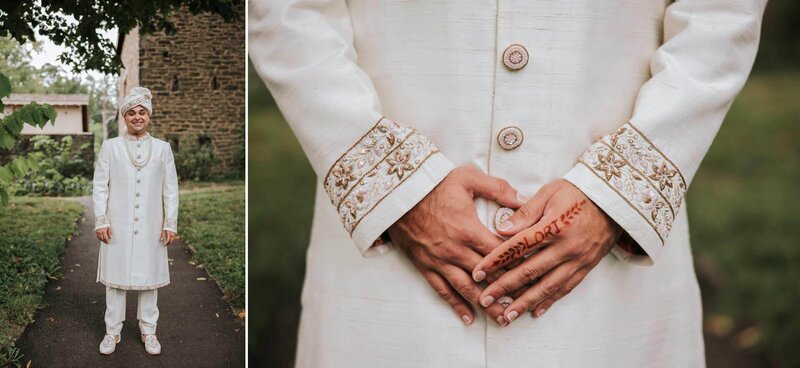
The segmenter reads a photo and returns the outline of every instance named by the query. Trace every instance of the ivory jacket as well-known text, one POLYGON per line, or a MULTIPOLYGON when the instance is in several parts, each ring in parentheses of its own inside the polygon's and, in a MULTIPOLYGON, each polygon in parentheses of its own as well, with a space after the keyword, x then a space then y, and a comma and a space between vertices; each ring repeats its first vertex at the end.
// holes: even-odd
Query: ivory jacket
POLYGON ((103 142, 96 164, 93 182, 93 198, 96 230, 110 226, 112 234, 109 244, 100 243, 97 281, 107 286, 129 290, 154 289, 168 285, 170 281, 167 248, 159 238, 163 229, 177 232, 178 207, 179 203, 178 180, 173 155, 168 142, 148 136, 147 140, 131 140, 128 136, 112 138, 103 142), (141 168, 134 167, 126 151, 126 141, 130 146, 132 155, 146 157, 148 144, 152 144, 152 155, 147 165, 141 168))
MULTIPOLYGON (((730 105, 746 81, 757 51, 764 0, 700 0, 654 1, 586 0, 566 1, 349 1, 255 0, 249 4, 250 57, 299 140, 319 179, 304 289, 297 367, 504 367, 531 366, 696 367, 705 365, 700 297, 692 261, 684 196, 730 105), (574 184, 621 226, 641 253, 615 247, 574 291, 539 319, 521 318, 504 329, 480 316, 466 328, 408 261, 381 235, 457 166, 471 165, 506 180, 529 197, 550 180, 563 178, 574 184)), ((477 216, 492 230, 498 204, 479 198, 477 216)))

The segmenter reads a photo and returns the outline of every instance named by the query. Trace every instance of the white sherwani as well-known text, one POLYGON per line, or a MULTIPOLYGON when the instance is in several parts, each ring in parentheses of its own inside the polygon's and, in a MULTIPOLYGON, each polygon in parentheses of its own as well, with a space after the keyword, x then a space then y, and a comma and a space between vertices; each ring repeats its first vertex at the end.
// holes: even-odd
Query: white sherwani
MULTIPOLYGON (((692 262, 684 194, 734 98, 744 84, 755 57, 765 0, 599 1, 324 1, 256 0, 249 5, 250 57, 296 134, 320 179, 305 280, 297 362, 298 367, 644 367, 695 367, 704 365, 700 296, 692 262), (505 329, 479 315, 474 324, 465 327, 404 256, 380 235, 419 201, 456 166, 473 165, 531 196, 544 184, 560 177, 572 182, 620 225, 635 242, 634 253, 617 245, 571 294, 558 302, 540 319, 523 316, 505 329)), ((498 204, 479 198, 476 213, 491 230, 498 204)))
POLYGON ((96 222, 96 229, 111 227, 112 234, 110 243, 100 245, 97 281, 114 288, 129 290, 142 290, 155 289, 169 284, 168 260, 167 249, 159 238, 162 230, 169 230, 177 233, 178 204, 178 181, 171 147, 167 142, 151 137, 152 155, 147 165, 142 168, 135 167, 129 158, 125 145, 129 143, 133 157, 146 157, 148 144, 146 140, 132 140, 127 136, 113 138, 103 142, 96 164, 93 183, 93 199, 96 222))

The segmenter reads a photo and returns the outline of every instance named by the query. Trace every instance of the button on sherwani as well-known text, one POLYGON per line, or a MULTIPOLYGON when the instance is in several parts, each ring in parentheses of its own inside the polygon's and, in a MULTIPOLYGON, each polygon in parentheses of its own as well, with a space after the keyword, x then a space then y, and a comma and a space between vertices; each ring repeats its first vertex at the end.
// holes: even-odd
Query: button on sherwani
POLYGON ((100 243, 97 281, 114 288, 133 290, 155 289, 170 284, 167 248, 160 239, 162 229, 177 232, 178 204, 178 180, 171 147, 167 142, 147 136, 150 142, 129 140, 127 135, 110 139, 103 142, 96 164, 93 182, 93 199, 96 222, 96 229, 111 227, 112 236, 108 244, 100 243), (152 143, 152 151, 150 159, 144 167, 137 168, 130 159, 139 155, 145 158, 152 143), (126 150, 127 143, 130 155, 126 150))
MULTIPOLYGON (((732 101, 745 83, 756 53, 765 0, 616 1, 612 0, 542 1, 326 1, 256 0, 249 2, 250 57, 299 140, 319 178, 303 295, 297 367, 696 367, 704 365, 700 296, 693 268, 684 196, 732 101), (464 326, 445 301, 441 300, 405 256, 382 233, 433 189, 455 166, 470 165, 506 181, 529 197, 547 183, 560 178, 570 181, 624 229, 626 241, 614 247, 573 292, 559 301, 540 319, 522 316, 503 329, 480 312, 472 326, 464 326)), ((476 215, 493 232, 498 204, 478 198, 476 215)))

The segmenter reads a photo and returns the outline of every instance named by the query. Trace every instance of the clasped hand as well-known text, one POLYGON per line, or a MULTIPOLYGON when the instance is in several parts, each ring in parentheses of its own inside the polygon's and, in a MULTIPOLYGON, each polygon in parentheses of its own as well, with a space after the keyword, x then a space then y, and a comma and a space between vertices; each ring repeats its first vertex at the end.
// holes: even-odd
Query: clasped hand
POLYGON ((609 251, 621 233, 621 228, 573 185, 560 179, 545 185, 529 200, 505 181, 485 174, 475 168, 464 166, 455 169, 430 193, 388 230, 393 243, 405 253, 438 295, 446 301, 467 326, 474 321, 474 308, 482 306, 489 317, 504 327, 526 311, 531 311, 538 318, 554 303, 574 289, 609 251), (478 220, 474 205, 474 197, 484 197, 517 211, 497 228, 498 233, 511 238, 505 241, 492 233, 478 220), (514 298, 510 304, 498 303, 504 295, 514 298))

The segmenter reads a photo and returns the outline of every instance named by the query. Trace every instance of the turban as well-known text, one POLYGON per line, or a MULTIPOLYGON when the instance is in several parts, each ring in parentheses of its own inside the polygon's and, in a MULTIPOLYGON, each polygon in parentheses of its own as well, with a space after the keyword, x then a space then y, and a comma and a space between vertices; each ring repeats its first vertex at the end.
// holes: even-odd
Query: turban
POLYGON ((152 96, 151 92, 148 88, 140 87, 133 87, 130 91, 122 100, 119 107, 120 113, 124 115, 129 110, 139 105, 146 109, 151 116, 152 114, 152 96))

